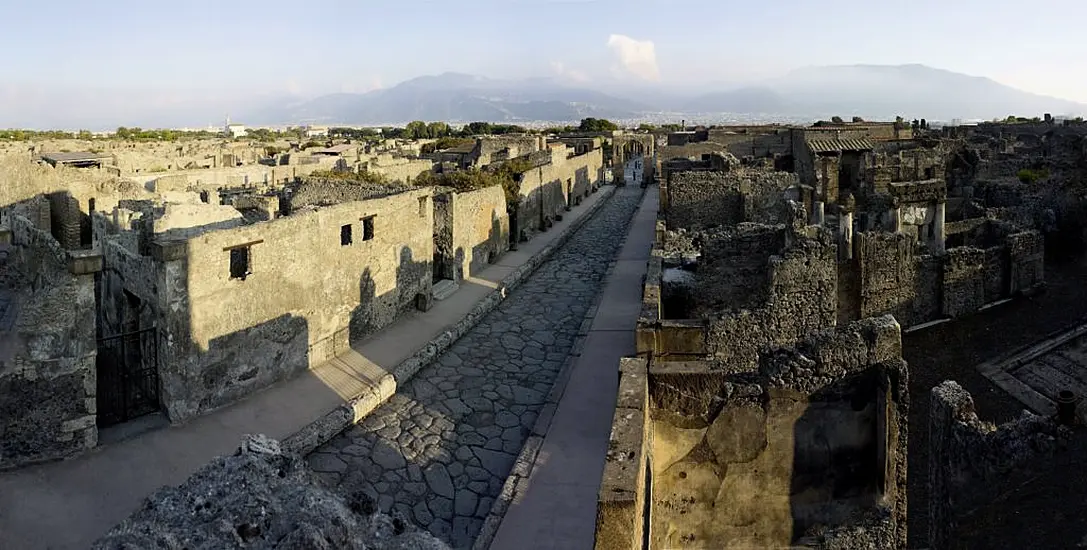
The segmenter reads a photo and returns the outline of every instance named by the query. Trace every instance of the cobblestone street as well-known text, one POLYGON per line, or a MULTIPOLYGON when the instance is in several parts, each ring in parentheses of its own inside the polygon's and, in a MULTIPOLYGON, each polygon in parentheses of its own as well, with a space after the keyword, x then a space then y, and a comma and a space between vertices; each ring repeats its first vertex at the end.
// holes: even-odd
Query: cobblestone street
POLYGON ((617 254, 628 225, 643 196, 637 185, 619 188, 613 197, 559 250, 505 300, 436 361, 420 371, 387 402, 358 424, 309 455, 308 461, 324 482, 346 497, 360 491, 370 495, 383 511, 397 512, 457 548, 470 548, 512 467, 572 345, 584 317, 602 286, 607 267, 617 254))

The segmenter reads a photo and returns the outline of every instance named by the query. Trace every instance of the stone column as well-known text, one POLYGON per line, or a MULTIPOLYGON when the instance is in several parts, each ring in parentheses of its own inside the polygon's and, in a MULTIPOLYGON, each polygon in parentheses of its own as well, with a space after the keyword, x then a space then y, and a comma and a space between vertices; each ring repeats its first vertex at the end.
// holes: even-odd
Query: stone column
POLYGON ((901 220, 902 216, 901 207, 896 201, 892 206, 890 211, 891 217, 891 225, 890 232, 896 233, 900 231, 901 227, 901 220))
POLYGON ((823 226, 825 219, 825 206, 823 201, 815 201, 812 206, 811 225, 823 226))
POLYGON ((945 225, 946 205, 946 201, 939 201, 936 206, 933 223, 933 238, 932 249, 937 253, 943 253, 945 250, 946 236, 945 225))
POLYGON ((839 261, 852 260, 853 256, 853 212, 845 208, 841 208, 839 212, 839 261))

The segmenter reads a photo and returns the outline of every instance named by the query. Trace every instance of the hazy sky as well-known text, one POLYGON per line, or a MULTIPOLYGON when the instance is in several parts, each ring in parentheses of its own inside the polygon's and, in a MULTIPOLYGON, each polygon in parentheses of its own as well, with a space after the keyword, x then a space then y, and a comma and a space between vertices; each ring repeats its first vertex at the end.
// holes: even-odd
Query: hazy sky
POLYGON ((90 87, 101 93, 140 90, 142 101, 167 105, 199 92, 210 96, 358 91, 388 86, 418 75, 454 71, 497 77, 549 76, 560 73, 573 80, 597 81, 614 77, 693 83, 725 82, 775 76, 800 66, 862 63, 885 64, 919 63, 990 78, 1025 90, 1087 102, 1087 36, 1072 28, 1087 19, 1087 3, 1082 0, 741 0, 171 0, 52 0, 48 1, 0 0, 0 51, 5 52, 0 102, 47 96, 57 98, 90 87))

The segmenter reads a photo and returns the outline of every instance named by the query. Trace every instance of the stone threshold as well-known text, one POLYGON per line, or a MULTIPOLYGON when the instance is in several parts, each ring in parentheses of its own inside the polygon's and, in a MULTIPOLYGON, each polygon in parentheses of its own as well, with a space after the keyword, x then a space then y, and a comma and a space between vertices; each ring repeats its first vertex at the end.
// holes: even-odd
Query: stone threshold
MULTIPOLYGON (((977 365, 977 370, 995 385, 1007 392, 1037 414, 1052 415, 1056 413, 1056 405, 1053 400, 1043 395, 1011 374, 1015 370, 1077 338, 1087 335, 1087 321, 1082 324, 1053 333, 1041 341, 1018 349, 995 360, 977 365)), ((1082 406, 1079 411, 1082 418, 1087 413, 1082 406)))
POLYGON ((284 449, 303 456, 307 455, 345 430, 361 421, 395 394, 398 388, 409 380, 422 368, 436 359, 507 297, 508 293, 525 281, 533 272, 557 251, 612 198, 617 188, 613 186, 603 186, 598 191, 601 195, 586 212, 582 213, 552 241, 507 275, 459 321, 423 346, 388 372, 376 373, 369 387, 282 440, 284 449))

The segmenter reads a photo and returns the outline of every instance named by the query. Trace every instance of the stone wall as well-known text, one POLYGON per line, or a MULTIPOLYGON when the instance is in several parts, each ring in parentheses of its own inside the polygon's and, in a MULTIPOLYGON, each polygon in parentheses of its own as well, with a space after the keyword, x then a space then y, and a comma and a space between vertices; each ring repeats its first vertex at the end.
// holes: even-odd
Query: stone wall
POLYGON ((697 230, 711 227, 735 225, 744 221, 744 193, 738 180, 728 177, 729 173, 708 171, 684 171, 671 174, 667 186, 667 207, 665 218, 669 229, 680 229, 697 230))
POLYGON ((858 232, 854 237, 854 261, 846 269, 855 270, 859 284, 856 290, 859 295, 859 318, 892 313, 904 326, 909 327, 940 318, 943 310, 943 261, 940 257, 916 255, 914 238, 904 234, 880 232, 858 232))
POLYGON ((788 173, 746 168, 724 172, 718 171, 685 171, 672 174, 667 183, 666 218, 669 228, 695 230, 722 225, 734 225, 745 221, 772 224, 785 222, 787 217, 785 205, 785 190, 800 184, 797 175, 788 173))
POLYGON ((355 182, 317 178, 307 178, 301 181, 292 183, 285 188, 281 200, 281 209, 288 214, 312 206, 327 206, 354 201, 361 201, 397 193, 410 187, 396 184, 389 185, 363 184, 355 182))
POLYGON ((853 302, 859 304, 855 314, 844 318, 853 319, 892 313, 906 328, 940 319, 961 317, 977 311, 988 304, 1026 292, 1031 292, 1044 283, 1044 244, 1041 234, 1036 231, 1016 232, 1002 236, 978 233, 984 225, 971 230, 960 224, 961 235, 966 234, 971 244, 988 245, 984 248, 965 246, 950 248, 943 254, 919 254, 914 236, 898 233, 878 232, 857 232, 854 236, 854 259, 839 266, 840 279, 857 282, 851 288, 852 295, 841 296, 839 308, 850 309, 853 302), (979 236, 970 237, 972 232, 979 236))
POLYGON ((165 173, 138 173, 126 174, 125 178, 156 192, 202 189, 249 187, 280 187, 316 171, 330 170, 335 166, 338 159, 331 157, 319 158, 318 162, 285 166, 268 166, 256 164, 234 167, 187 170, 165 173))
POLYGON ((355 550, 449 550, 447 545, 411 524, 407 518, 382 514, 369 496, 360 493, 346 500, 321 487, 303 459, 283 452, 278 442, 262 436, 248 436, 234 456, 219 457, 199 470, 178 486, 161 489, 146 499, 138 510, 91 545, 94 550, 118 550, 124 548, 188 548, 194 550, 256 549, 298 550, 324 548, 355 550))
POLYGON ((495 261, 509 249, 509 216, 507 212, 504 190, 498 186, 468 192, 452 192, 435 199, 435 248, 436 258, 440 255, 443 263, 448 263, 450 268, 443 268, 443 275, 450 273, 449 278, 459 281, 466 277, 474 276, 495 261))
POLYGON ((1012 471, 1031 468, 1037 459, 1055 454, 1068 440, 1072 431, 1058 424, 1054 419, 1025 413, 1021 418, 998 427, 978 419, 971 395, 954 381, 946 381, 932 389, 927 455, 929 476, 929 547, 935 550, 944 550, 951 547, 956 535, 959 514, 997 498, 1004 487, 1000 482, 1012 471))
POLYGON ((742 224, 736 227, 706 232, 695 282, 695 293, 699 298, 694 316, 699 317, 706 315, 757 308, 769 299, 770 258, 785 248, 785 226, 753 224, 742 224))
POLYGON ((53 237, 21 216, 8 216, 10 231, 0 233, 10 245, 5 244, 0 255, 0 277, 4 286, 0 290, 0 469, 36 462, 72 456, 97 445, 96 410, 96 359, 94 273, 101 258, 72 259, 53 237))
POLYGON ((489 136, 478 138, 475 150, 473 151, 474 163, 477 167, 526 155, 538 151, 543 150, 546 143, 545 138, 530 134, 510 134, 498 136, 489 136))
POLYGON ((409 184, 421 174, 432 171, 435 163, 428 159, 411 159, 386 155, 380 155, 371 158, 363 164, 362 170, 369 172, 383 175, 393 182, 409 184))
MULTIPOLYGON (((837 249, 833 238, 824 231, 818 229, 812 237, 794 235, 791 230, 785 230, 780 245, 767 260, 766 276, 761 285, 748 287, 748 292, 760 298, 760 303, 744 302, 744 309, 736 310, 726 304, 711 308, 699 308, 706 323, 705 353, 733 368, 747 368, 756 362, 760 351, 767 347, 792 342, 813 331, 835 326, 837 318, 837 249)), ((705 248, 697 277, 713 276, 705 271, 715 264, 712 249, 708 257, 705 248)), ((699 292, 700 299, 705 299, 706 293, 699 292)), ((751 284, 758 283, 753 277, 751 284)))
POLYGON ((603 170, 603 153, 601 149, 595 149, 581 155, 567 157, 564 150, 551 150, 551 162, 529 170, 522 174, 520 181, 520 201, 516 210, 517 220, 510 225, 516 226, 520 238, 527 237, 538 231, 545 230, 553 224, 557 216, 561 216, 577 197, 585 197, 593 187, 597 187, 602 184, 603 170))
POLYGON ((714 363, 696 362, 661 363, 638 359, 621 360, 619 391, 597 510, 596 549, 644 549, 643 536, 653 548, 906 548, 906 459, 908 392, 906 364, 901 358, 900 326, 889 315, 810 335, 792 345, 767 353, 753 370, 739 375, 714 363))
POLYGON ((259 224, 209 232, 186 241, 158 242, 156 248, 159 311, 165 316, 160 352, 163 402, 172 421, 179 421, 228 403, 331 358, 347 349, 350 340, 365 337, 393 321, 399 313, 415 305, 417 294, 429 295, 432 280, 433 238, 433 209, 428 188, 371 200, 339 204, 259 224), (231 250, 248 250, 248 271, 243 278, 232 277, 232 257, 247 254, 231 250))

